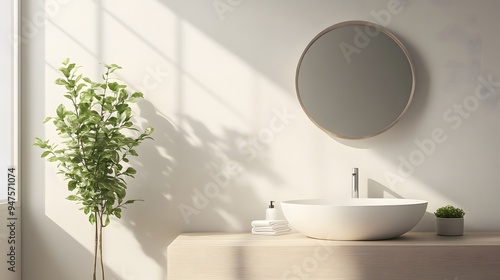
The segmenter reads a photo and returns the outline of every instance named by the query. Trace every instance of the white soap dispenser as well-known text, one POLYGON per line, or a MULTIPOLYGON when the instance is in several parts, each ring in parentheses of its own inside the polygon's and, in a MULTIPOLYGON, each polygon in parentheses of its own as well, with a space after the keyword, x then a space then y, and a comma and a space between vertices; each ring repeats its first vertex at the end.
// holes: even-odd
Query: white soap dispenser
POLYGON ((270 201, 270 205, 269 206, 266 210, 266 220, 277 220, 277 212, 275 208, 274 207, 274 202, 276 201, 270 201))

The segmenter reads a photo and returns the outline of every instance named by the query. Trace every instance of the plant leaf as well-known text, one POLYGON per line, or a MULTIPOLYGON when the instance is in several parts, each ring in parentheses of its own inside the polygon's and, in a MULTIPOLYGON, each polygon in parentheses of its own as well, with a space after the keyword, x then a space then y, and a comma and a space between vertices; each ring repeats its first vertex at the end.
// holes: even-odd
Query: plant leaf
POLYGON ((66 198, 67 199, 71 201, 77 201, 82 200, 76 195, 71 195, 66 198))
POLYGON ((41 158, 43 158, 51 154, 51 152, 50 151, 46 151, 41 154, 41 158))
POLYGON ((73 180, 72 180, 68 182, 68 189, 69 191, 73 191, 77 186, 77 182, 73 180))
POLYGON ((58 117, 62 119, 63 117, 64 119, 66 108, 65 110, 65 106, 62 104, 61 104, 57 107, 56 112, 58 117))
POLYGON ((89 221, 91 224, 95 224, 96 220, 95 214, 93 213, 89 215, 89 221))

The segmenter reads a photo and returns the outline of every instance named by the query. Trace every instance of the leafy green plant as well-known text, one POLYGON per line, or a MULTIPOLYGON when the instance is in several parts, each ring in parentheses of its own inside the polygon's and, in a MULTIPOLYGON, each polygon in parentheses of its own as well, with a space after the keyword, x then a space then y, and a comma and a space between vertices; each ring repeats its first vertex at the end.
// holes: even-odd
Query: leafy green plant
POLYGON ((465 214, 464 210, 455 207, 450 205, 446 205, 448 206, 441 207, 437 209, 434 213, 437 218, 463 218, 465 214))
POLYGON ((73 193, 66 198, 81 205, 80 209, 87 216, 90 223, 95 226, 94 266, 93 279, 96 279, 98 258, 100 258, 101 278, 105 278, 102 250, 103 234, 103 228, 109 225, 111 217, 121 218, 123 207, 138 200, 126 200, 127 184, 125 177, 134 177, 136 170, 132 167, 127 165, 130 156, 139 156, 135 149, 146 139, 152 139, 153 128, 149 127, 142 132, 134 127, 132 111, 129 105, 144 97, 141 92, 129 93, 126 86, 117 79, 113 79, 109 76, 121 67, 115 64, 105 65, 105 72, 102 76, 102 82, 96 82, 78 73, 78 66, 66 59, 59 70, 64 77, 56 79, 55 83, 64 87, 66 91, 64 97, 70 101, 66 104, 60 104, 56 110, 56 115, 45 119, 44 123, 52 121, 61 141, 56 144, 36 137, 34 145, 44 150, 41 156, 51 162, 57 162, 58 174, 62 174, 67 181, 68 190, 73 193))

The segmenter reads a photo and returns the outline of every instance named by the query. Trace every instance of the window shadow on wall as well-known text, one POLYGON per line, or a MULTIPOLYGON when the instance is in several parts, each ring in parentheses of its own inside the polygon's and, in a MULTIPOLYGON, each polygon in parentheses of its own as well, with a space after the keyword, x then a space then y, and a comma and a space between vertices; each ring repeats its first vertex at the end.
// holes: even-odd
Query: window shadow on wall
POLYGON ((161 266, 165 268, 165 278, 167 261, 166 254, 167 247, 180 232, 210 231, 221 232, 250 232, 252 220, 260 219, 266 206, 258 203, 261 199, 256 192, 253 184, 248 180, 248 176, 262 176, 279 186, 281 179, 267 160, 265 151, 250 160, 246 155, 239 152, 237 146, 237 140, 250 137, 237 131, 226 129, 221 137, 210 131, 203 122, 186 115, 177 116, 178 123, 174 123, 155 109, 155 105, 145 99, 138 103, 140 116, 145 122, 141 124, 142 128, 149 126, 154 127, 153 141, 146 141, 137 149, 139 157, 131 159, 131 165, 137 168, 136 179, 129 182, 128 199, 135 198, 145 200, 131 205, 123 213, 122 224, 130 230, 141 245, 144 252, 161 266))

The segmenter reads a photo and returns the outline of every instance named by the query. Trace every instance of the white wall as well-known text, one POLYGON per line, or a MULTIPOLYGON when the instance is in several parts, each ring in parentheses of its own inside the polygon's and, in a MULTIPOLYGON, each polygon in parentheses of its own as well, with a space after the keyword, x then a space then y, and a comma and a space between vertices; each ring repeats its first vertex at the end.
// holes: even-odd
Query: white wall
MULTIPOLYGON (((0 33, 5 37, 0 42, 0 61, 5 62, 0 64, 0 96, 3 100, 0 104, 0 131, 2 131, 4 135, 0 139, 0 167, 2 171, 7 169, 12 164, 12 160, 10 151, 12 146, 11 129, 11 125, 12 121, 11 116, 11 106, 12 80, 11 63, 10 63, 12 54, 11 49, 11 44, 10 40, 7 40, 12 31, 11 1, 0 1, 0 33)), ((4 184, 0 184, 0 201, 7 199, 7 188, 4 184)), ((5 172, 1 173, 0 178, 4 183, 7 179, 5 172)))
POLYGON ((481 77, 494 81, 493 91, 498 90, 500 56, 498 32, 500 3, 495 1, 404 1, 401 12, 391 15, 386 11, 390 1, 156 1, 90 1, 48 0, 45 14, 42 1, 31 0, 24 4, 23 87, 23 160, 24 164, 23 279, 88 279, 91 273, 92 229, 76 206, 66 200, 65 182, 55 175, 55 166, 39 159, 40 150, 31 146, 34 136, 54 136, 52 128, 43 126, 41 120, 52 113, 62 100, 60 89, 51 82, 58 76, 55 70, 64 58, 70 57, 94 76, 101 68, 98 63, 117 63, 124 67, 119 76, 133 87, 145 91, 146 99, 135 108, 140 126, 152 125, 156 128, 155 141, 146 143, 139 149, 140 157, 132 163, 139 171, 136 179, 129 184, 129 198, 142 198, 146 201, 129 207, 120 221, 114 221, 106 231, 105 256, 111 279, 166 279, 166 246, 182 231, 249 231, 251 220, 262 218, 269 200, 285 200, 295 198, 349 196, 350 168, 360 167, 361 197, 394 196, 429 200, 428 213, 416 230, 433 230, 432 211, 450 202, 466 210, 466 231, 500 231, 500 210, 497 166, 500 162, 498 92, 480 101, 474 94, 481 77), (372 139, 356 141, 340 141, 332 139, 311 123, 300 108, 294 90, 295 67, 303 50, 311 38, 330 25, 353 18, 386 24, 407 46, 415 63, 417 83, 414 101, 405 117, 389 131, 372 139), (186 220, 179 211, 197 203, 199 209, 186 220), (441 143, 430 142, 436 130, 444 135, 441 143), (205 189, 209 190, 209 198, 192 199, 205 189))

